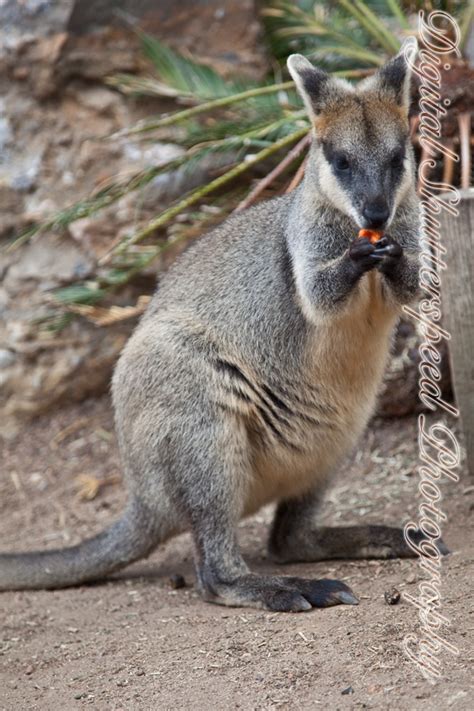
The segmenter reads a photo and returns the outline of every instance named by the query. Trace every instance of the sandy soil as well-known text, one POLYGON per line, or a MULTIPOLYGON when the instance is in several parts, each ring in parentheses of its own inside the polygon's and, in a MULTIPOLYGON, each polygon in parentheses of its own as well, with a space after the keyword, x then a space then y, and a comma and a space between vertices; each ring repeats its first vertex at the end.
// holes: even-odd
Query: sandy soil
MULTIPOLYGON (((361 599, 358 607, 338 607, 299 614, 276 614, 250 609, 221 608, 202 602, 195 591, 190 540, 186 535, 169 542, 150 557, 104 583, 64 591, 3 593, 0 599, 2 622, 0 649, 0 710, 70 710, 87 706, 103 711, 166 709, 316 709, 324 705, 331 709, 473 709, 473 651, 468 648, 474 625, 472 584, 474 488, 464 476, 459 483, 443 486, 443 507, 449 516, 442 533, 453 553, 443 561, 442 611, 452 622, 445 636, 460 649, 459 655, 442 654, 443 680, 434 686, 425 681, 400 648, 405 634, 419 630, 417 610, 405 600, 389 606, 383 596, 391 587, 417 595, 420 575, 416 560, 337 562, 284 566, 279 572, 315 577, 338 577, 348 582, 361 599), (181 573, 188 583, 184 589, 173 590, 169 577, 181 573)), ((126 495, 116 477, 120 472, 109 401, 105 398, 55 413, 33 423, 14 441, 1 446, 0 538, 3 551, 71 544, 102 528, 120 511, 126 495), (78 475, 110 480, 91 501, 78 497, 78 475)), ((400 524, 415 515, 417 506, 417 420, 375 421, 352 462, 346 466, 328 496, 322 516, 323 523, 370 522, 400 524)), ((254 570, 269 571, 274 568, 265 557, 265 537, 271 510, 265 510, 241 525, 242 547, 254 570)))

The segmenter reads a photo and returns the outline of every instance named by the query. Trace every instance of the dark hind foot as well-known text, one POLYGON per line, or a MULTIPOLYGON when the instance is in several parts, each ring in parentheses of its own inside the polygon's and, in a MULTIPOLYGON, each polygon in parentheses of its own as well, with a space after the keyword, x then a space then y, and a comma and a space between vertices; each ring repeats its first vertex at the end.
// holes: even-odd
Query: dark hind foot
POLYGON ((405 538, 409 538, 411 545, 405 540, 406 545, 410 551, 406 556, 399 556, 402 557, 413 557, 420 554, 424 555, 424 545, 429 544, 429 548, 435 547, 440 555, 446 555, 450 554, 450 550, 441 538, 433 539, 423 533, 419 528, 415 530, 411 531, 404 534, 405 538))
MULTIPOLYGON (((403 530, 399 528, 380 525, 367 525, 365 526, 330 527, 313 528, 309 530, 295 532, 286 536, 274 529, 270 538, 269 551, 271 558, 276 562, 282 563, 295 562, 311 562, 335 559, 387 559, 416 557, 422 541, 431 541, 418 530, 410 535, 411 545, 406 541, 403 530)), ((433 542, 441 555, 448 554, 449 550, 441 538, 433 542)))
POLYGON ((383 559, 415 557, 418 552, 423 553, 422 541, 426 540, 435 545, 440 554, 448 554, 449 550, 442 540, 432 541, 417 530, 410 533, 411 546, 406 540, 402 529, 381 525, 364 525, 341 527, 317 527, 314 522, 315 505, 314 497, 305 499, 282 502, 277 509, 269 540, 269 552, 272 559, 278 563, 299 562, 311 562, 334 559, 365 559, 378 558, 383 559))
POLYGON ((203 589, 203 595, 206 600, 219 604, 234 606, 251 606, 273 611, 290 612, 298 612, 310 610, 314 607, 322 608, 341 604, 358 605, 358 600, 348 586, 341 581, 326 579, 314 580, 296 577, 262 576, 247 574, 239 577, 230 583, 214 580, 203 589))

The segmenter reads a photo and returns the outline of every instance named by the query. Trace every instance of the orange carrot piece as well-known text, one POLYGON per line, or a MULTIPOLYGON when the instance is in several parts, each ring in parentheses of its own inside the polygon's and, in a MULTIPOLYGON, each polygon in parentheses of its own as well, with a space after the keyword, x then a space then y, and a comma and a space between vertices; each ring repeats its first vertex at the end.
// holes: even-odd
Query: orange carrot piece
POLYGON ((358 238, 367 238, 373 245, 383 236, 383 232, 381 231, 366 229, 361 229, 358 234, 358 238))

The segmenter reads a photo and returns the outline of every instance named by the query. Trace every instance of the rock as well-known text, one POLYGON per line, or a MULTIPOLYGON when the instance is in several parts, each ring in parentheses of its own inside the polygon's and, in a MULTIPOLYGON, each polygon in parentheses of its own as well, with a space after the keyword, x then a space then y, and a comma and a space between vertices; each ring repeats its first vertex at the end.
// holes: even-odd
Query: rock
MULTIPOLYGON (((17 214, 21 211, 23 203, 22 197, 10 186, 0 184, 0 212, 2 215, 2 223, 7 213, 9 213, 13 216, 17 214)), ((2 234, 4 225, 0 226, 0 235, 2 234)), ((2 176, 1 165, 0 167, 0 181, 2 176)))
POLYGON ((6 156, 6 151, 7 147, 12 143, 13 135, 11 125, 8 117, 0 115, 0 161, 5 160, 6 156))
POLYGON ((182 588, 186 587, 186 582, 184 577, 180 574, 174 574, 169 577, 169 581, 170 587, 174 590, 182 589, 182 588))
MULTIPOLYGON (((93 139, 89 140, 86 138, 82 143, 77 154, 77 165, 80 170, 86 171, 92 168, 98 164, 105 166, 110 165, 116 158, 121 156, 119 147, 112 143, 99 142, 93 139)), ((100 130, 92 135, 98 135, 105 128, 102 119, 98 119, 101 123, 100 130)), ((97 121, 94 118, 94 123, 97 121)))
MULTIPOLYGON (((169 143, 155 142, 138 147, 129 139, 97 142, 90 139, 112 133, 170 107, 170 100, 128 98, 104 85, 104 77, 121 72, 149 71, 136 32, 115 23, 116 3, 106 0, 94 4, 77 0, 0 0, 0 85, 5 88, 0 101, 0 240, 10 238, 17 232, 103 187, 107 182, 179 156, 183 149, 169 143)), ((73 224, 62 235, 46 232, 14 251, 0 250, 0 421, 3 435, 16 429, 10 423, 23 415, 33 416, 53 406, 107 390, 113 366, 134 324, 133 320, 100 329, 80 317, 55 335, 46 332, 43 320, 51 317, 50 290, 91 275, 99 258, 109 249, 116 237, 150 216, 190 186, 188 173, 163 176, 144 196, 125 196, 115 205, 73 224)), ((246 69, 255 77, 255 66, 265 67, 264 51, 258 39, 260 27, 252 1, 195 3, 185 0, 185 15, 189 10, 190 32, 186 29, 181 3, 125 0, 120 6, 139 16, 142 30, 158 33, 164 40, 227 72, 246 69)), ((135 304, 138 296, 153 289, 153 275, 116 297, 135 304)))
POLYGON ((57 204, 50 198, 41 199, 36 194, 25 199, 25 209, 24 218, 26 222, 33 222, 40 221, 45 219, 58 210, 57 204))
POLYGON ((3 426, 26 416, 35 416, 53 406, 83 399, 91 395, 97 395, 107 390, 114 364, 127 339, 130 327, 119 324, 106 330, 98 329, 90 324, 75 322, 62 337, 32 340, 34 333, 30 333, 30 339, 17 343, 17 357, 15 362, 9 369, 9 376, 0 389, 0 420, 3 434, 3 426))
POLYGON ((31 116, 27 118, 31 102, 21 102, 13 109, 8 97, 4 97, 0 103, 0 185, 3 190, 10 188, 15 191, 29 191, 35 184, 38 178, 46 145, 46 139, 38 133, 38 126, 31 122, 31 116), (20 122, 22 126, 21 130, 29 130, 29 142, 17 142, 17 127, 20 122))
POLYGON ((49 288, 81 278, 85 278, 92 271, 93 263, 74 243, 71 239, 61 239, 51 234, 42 235, 18 252, 15 262, 8 271, 5 280, 5 287, 11 292, 16 292, 21 289, 21 282, 31 279, 43 283, 47 282, 49 288))
POLYGON ((120 101, 120 97, 117 92, 114 92, 104 87, 93 87, 95 86, 79 91, 76 95, 78 102, 87 108, 99 113, 104 113, 116 108, 120 101))
POLYGON ((73 78, 79 77, 91 81, 102 81, 107 77, 119 73, 134 73, 138 72, 143 61, 137 37, 132 38, 131 33, 122 29, 108 28, 86 35, 77 36, 69 35, 63 51, 54 69, 54 81, 56 88, 63 86, 73 78))
MULTIPOLYGON (((381 392, 378 401, 377 414, 386 417, 399 417, 422 411, 423 406, 419 398, 419 373, 418 368, 420 361, 419 346, 422 340, 415 324, 407 319, 402 318, 397 329, 392 350, 392 356, 389 362, 381 392)), ((442 343, 440 347, 442 356, 441 371, 442 379, 440 384, 443 394, 449 401, 452 397, 451 378, 448 353, 446 344, 442 343)))
POLYGON ((175 144, 166 143, 157 141, 151 145, 147 144, 139 144, 124 138, 122 150, 126 160, 140 168, 158 166, 179 157, 185 153, 185 149, 175 144))
POLYGON ((58 88, 56 76, 56 65, 61 55, 67 41, 68 37, 67 33, 62 32, 45 38, 38 39, 31 47, 26 56, 26 65, 32 68, 28 76, 28 84, 31 88, 34 97, 41 100, 47 99, 55 94, 58 88))
POLYGON ((14 363, 16 359, 15 354, 11 351, 7 349, 0 349, 0 369, 8 368, 10 366, 14 363))
POLYGON ((399 590, 394 587, 389 590, 384 592, 384 597, 386 604, 391 605, 396 605, 400 602, 401 594, 399 590))

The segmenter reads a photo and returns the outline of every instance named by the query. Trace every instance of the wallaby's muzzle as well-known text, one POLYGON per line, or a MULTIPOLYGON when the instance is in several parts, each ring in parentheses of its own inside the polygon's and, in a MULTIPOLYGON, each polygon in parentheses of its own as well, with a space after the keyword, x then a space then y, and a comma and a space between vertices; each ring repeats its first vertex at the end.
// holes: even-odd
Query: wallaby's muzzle
POLYGON ((362 210, 362 215, 366 223, 365 227, 369 229, 381 229, 385 227, 390 215, 389 206, 384 198, 377 198, 366 202, 362 210))

